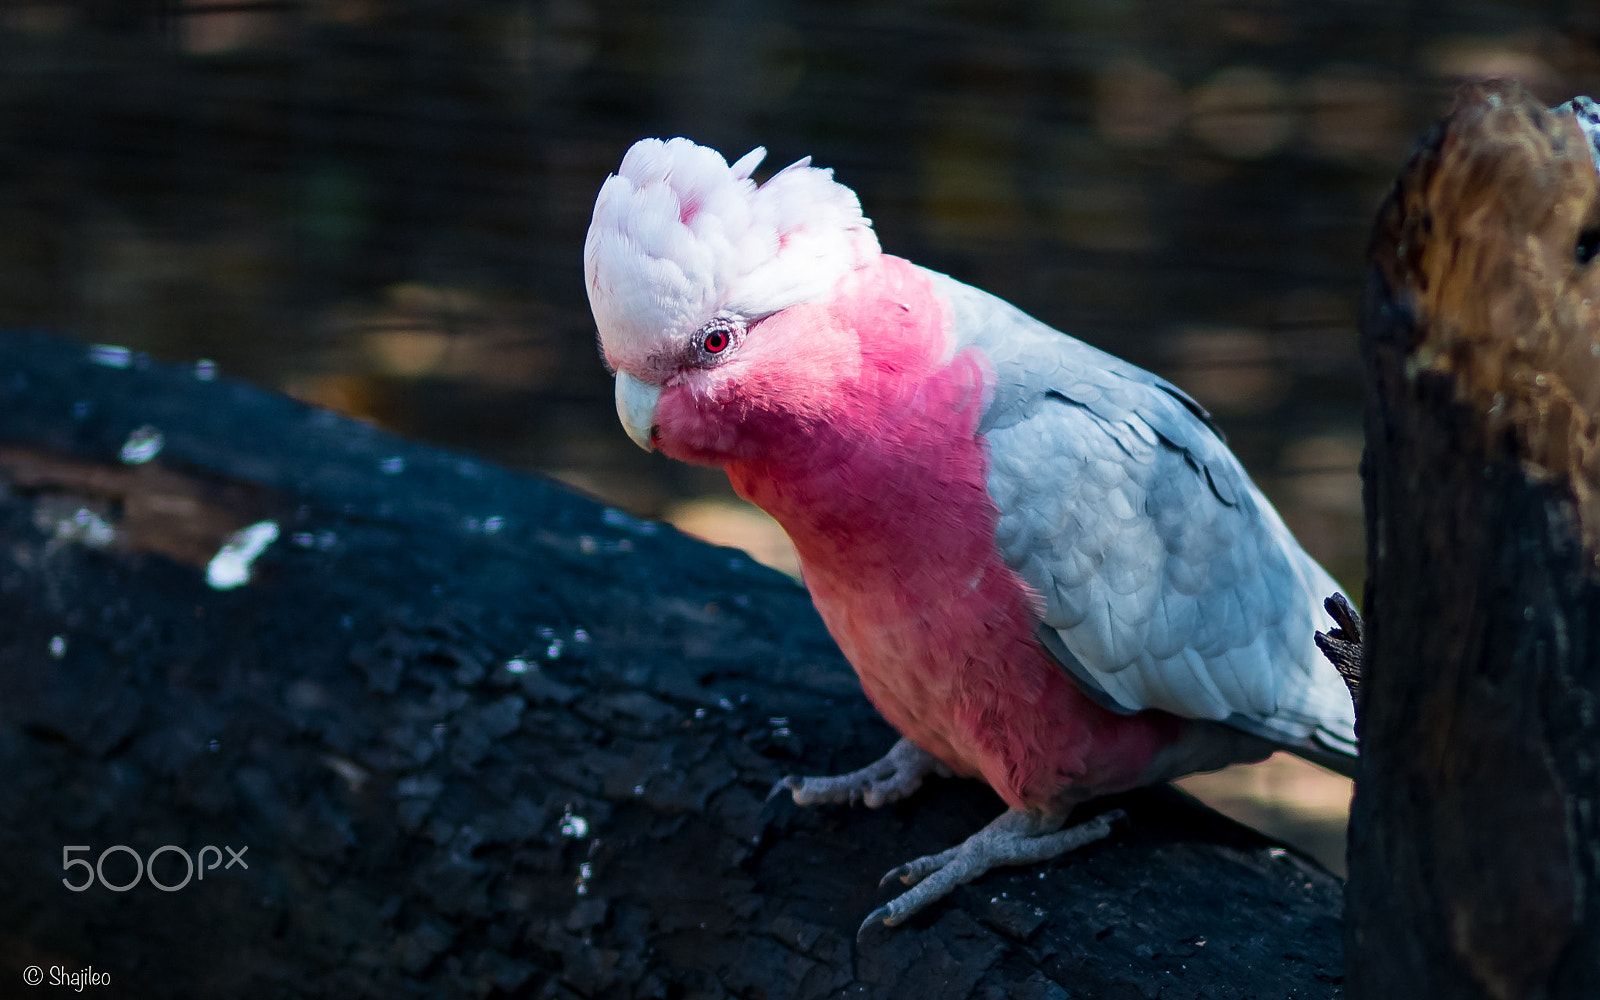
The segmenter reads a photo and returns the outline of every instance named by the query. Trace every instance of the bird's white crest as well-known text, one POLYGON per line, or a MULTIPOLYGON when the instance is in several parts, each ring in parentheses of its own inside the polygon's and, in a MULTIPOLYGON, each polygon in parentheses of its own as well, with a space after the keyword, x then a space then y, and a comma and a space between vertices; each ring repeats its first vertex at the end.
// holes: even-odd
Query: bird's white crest
POLYGON ((684 138, 639 140, 600 189, 585 246, 585 283, 606 356, 615 366, 643 365, 671 338, 698 329, 719 313, 753 320, 795 304, 826 296, 840 277, 879 254, 877 241, 853 191, 833 180, 831 170, 812 167, 808 157, 782 170, 759 186, 750 178, 766 151, 757 147, 730 166, 720 153, 684 138))

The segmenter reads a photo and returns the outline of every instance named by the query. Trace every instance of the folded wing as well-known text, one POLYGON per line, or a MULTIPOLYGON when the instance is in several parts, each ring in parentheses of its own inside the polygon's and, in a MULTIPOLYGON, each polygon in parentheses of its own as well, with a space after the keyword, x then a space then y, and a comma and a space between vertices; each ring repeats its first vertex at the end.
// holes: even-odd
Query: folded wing
POLYGON ((1314 646, 1314 632, 1328 625, 1321 603, 1338 585, 1304 552, 1237 462, 1198 404, 1165 381, 1040 323, 988 294, 938 275, 952 313, 959 348, 976 347, 994 368, 997 386, 982 426, 990 457, 989 488, 1000 514, 996 540, 1006 560, 1045 601, 1041 640, 1088 693, 1119 712, 1155 709, 1226 723, 1319 757, 1322 752, 1355 753, 1353 708, 1343 682, 1314 646))

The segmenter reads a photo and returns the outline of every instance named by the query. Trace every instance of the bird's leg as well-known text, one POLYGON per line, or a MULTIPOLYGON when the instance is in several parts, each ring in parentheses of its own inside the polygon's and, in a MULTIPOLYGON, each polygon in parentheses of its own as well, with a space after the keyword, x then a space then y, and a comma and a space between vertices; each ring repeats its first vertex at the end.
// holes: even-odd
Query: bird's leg
POLYGON ((826 777, 803 777, 791 775, 780 780, 769 794, 769 798, 785 790, 792 792, 793 800, 801 806, 829 802, 863 802, 871 809, 907 797, 915 791, 930 772, 949 777, 951 772, 934 757, 906 738, 901 738, 881 759, 861 769, 841 775, 826 777))
POLYGON ((1061 829, 1066 816, 1041 812, 1022 812, 1012 808, 956 847, 900 865, 886 874, 880 885, 897 879, 913 888, 871 913, 862 924, 858 936, 877 920, 892 927, 944 896, 959 885, 974 880, 995 867, 1036 863, 1108 836, 1113 822, 1126 817, 1122 810, 1111 810, 1079 825, 1061 829))

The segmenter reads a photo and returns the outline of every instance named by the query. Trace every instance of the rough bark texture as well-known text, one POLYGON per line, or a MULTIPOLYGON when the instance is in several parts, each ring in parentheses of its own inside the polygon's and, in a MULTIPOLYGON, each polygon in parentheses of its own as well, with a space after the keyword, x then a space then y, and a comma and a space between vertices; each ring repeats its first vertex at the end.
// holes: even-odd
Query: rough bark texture
POLYGON ((1464 88, 1451 117, 1426 138, 1380 213, 1372 250, 1362 332, 1369 379, 1364 473, 1369 542, 1365 664, 1361 690, 1362 756, 1352 816, 1346 934, 1351 996, 1456 998, 1593 997, 1600 978, 1600 838, 1596 762, 1600 739, 1600 579, 1597 573, 1600 369, 1600 265, 1586 262, 1600 219, 1600 183, 1579 127, 1508 85, 1464 88))
MULTIPOLYGON (((912 800, 887 809, 801 808, 762 796, 784 772, 830 772, 867 763, 892 743, 798 586, 728 550, 709 547, 539 481, 417 445, 250 388, 104 352, 37 335, 0 336, 0 795, 0 976, 12 984, 28 964, 110 974, 102 997, 687 997, 1325 998, 1340 996, 1339 881, 1304 859, 1166 789, 1120 797, 1132 819, 1108 840, 1053 863, 989 875, 902 929, 853 938, 858 921, 889 894, 875 880, 895 863, 954 844, 1002 809, 975 783, 937 780, 912 800), (62 848, 126 845, 144 857, 163 845, 248 847, 248 869, 221 867, 169 894, 142 882, 125 892, 65 888, 62 848), (203 568, 228 532, 269 517, 282 527, 244 587, 210 589, 203 568), (164 450, 149 464, 122 464, 118 450, 144 424, 164 433, 164 450)), ((184 863, 170 851, 153 868, 164 884, 181 882, 184 863)), ((130 880, 134 862, 119 851, 104 863, 108 882, 130 880)))

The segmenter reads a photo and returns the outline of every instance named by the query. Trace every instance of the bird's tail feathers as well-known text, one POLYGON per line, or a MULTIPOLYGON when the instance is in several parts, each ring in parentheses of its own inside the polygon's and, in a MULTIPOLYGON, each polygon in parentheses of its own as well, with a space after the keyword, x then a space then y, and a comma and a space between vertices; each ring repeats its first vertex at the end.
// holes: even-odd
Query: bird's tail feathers
POLYGON ((1358 750, 1354 740, 1345 738, 1342 734, 1324 729, 1318 729, 1307 744, 1289 745, 1284 748, 1306 760, 1349 778, 1354 778, 1358 761, 1358 750))

